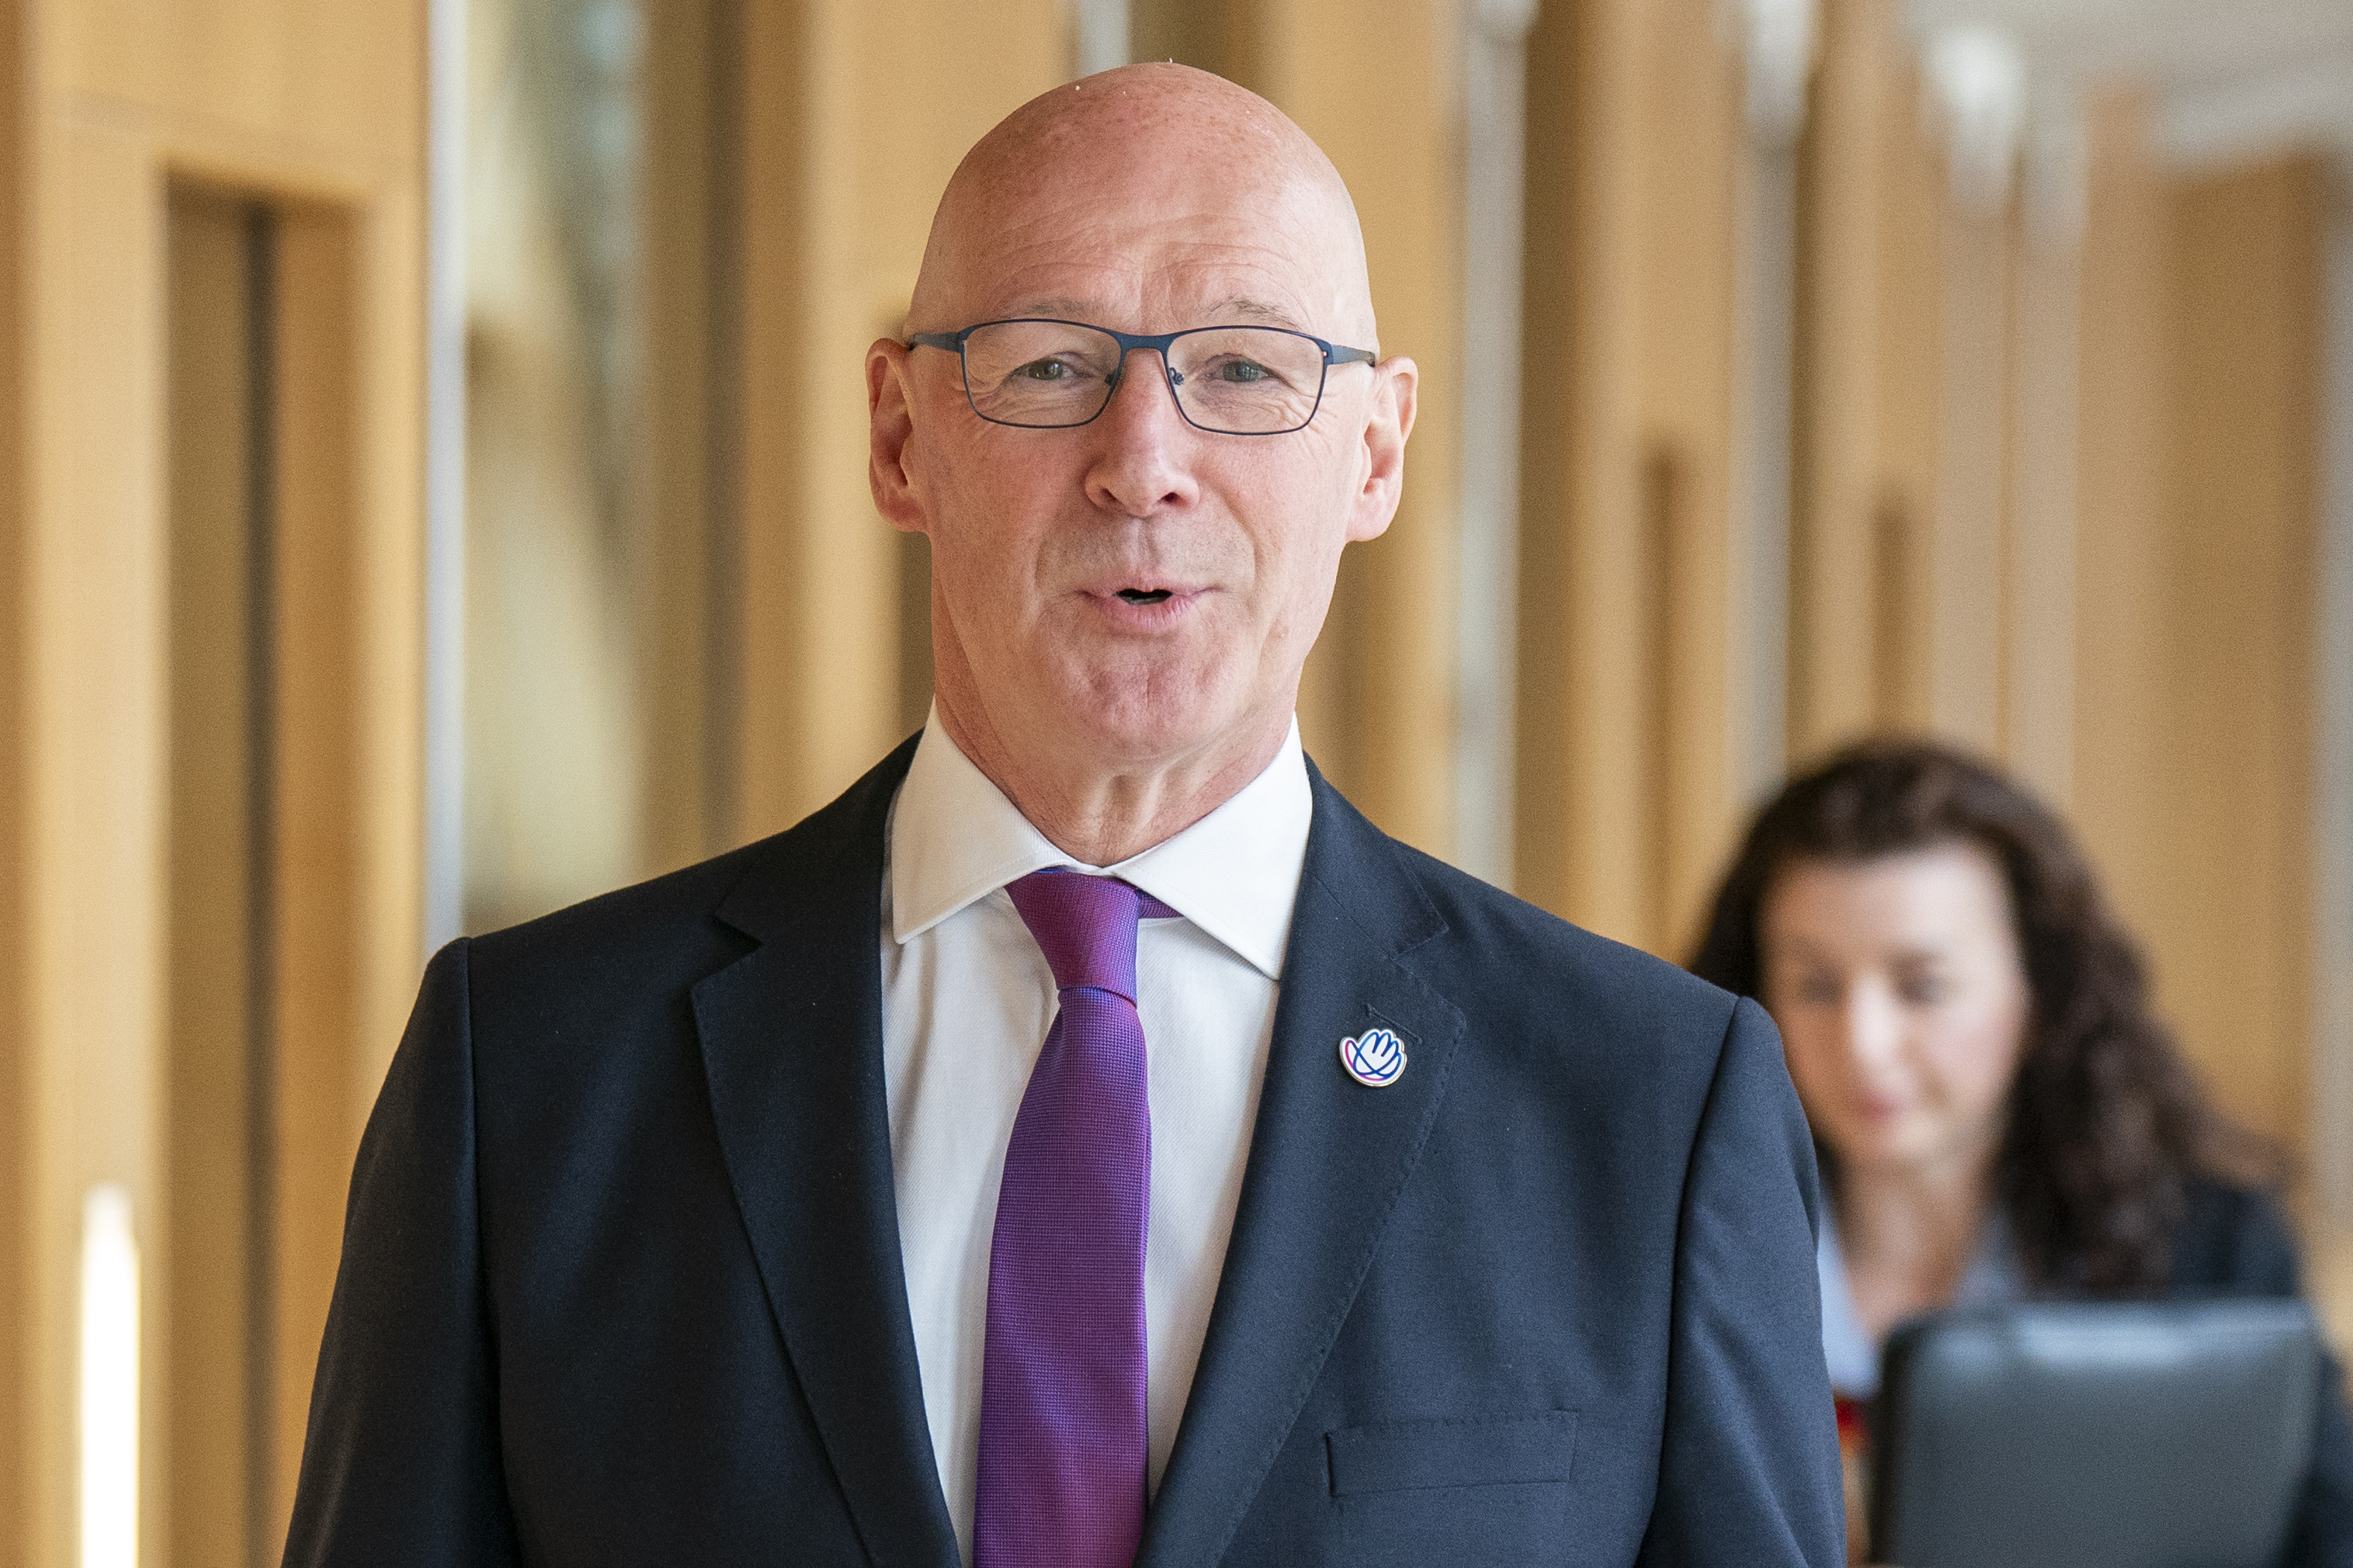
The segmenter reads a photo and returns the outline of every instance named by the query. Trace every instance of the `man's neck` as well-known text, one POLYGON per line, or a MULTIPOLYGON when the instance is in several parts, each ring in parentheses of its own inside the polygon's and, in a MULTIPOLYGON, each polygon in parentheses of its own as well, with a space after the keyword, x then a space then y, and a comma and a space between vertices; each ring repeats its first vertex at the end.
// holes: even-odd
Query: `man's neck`
POLYGON ((936 710, 949 739, 1050 843, 1085 866, 1110 866, 1126 860, 1184 830, 1236 795, 1266 769, 1288 737, 1291 721, 1287 710, 1268 716, 1244 731, 1166 762, 1126 767, 1070 763, 1035 745, 1008 745, 978 701, 958 700, 944 689, 936 698, 936 710))

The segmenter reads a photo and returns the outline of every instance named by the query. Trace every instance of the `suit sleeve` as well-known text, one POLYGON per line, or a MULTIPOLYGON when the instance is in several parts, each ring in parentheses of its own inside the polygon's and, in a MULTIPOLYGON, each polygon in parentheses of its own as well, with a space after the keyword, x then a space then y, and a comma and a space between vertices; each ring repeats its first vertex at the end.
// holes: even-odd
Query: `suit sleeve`
POLYGON ((1665 1422, 1654 1510, 1638 1563, 1662 1568, 1843 1568, 1847 1546, 1834 1408, 1822 1355, 1814 1242, 1819 1221, 1817 1174, 1808 1130, 1786 1071, 1777 1032, 1760 1007, 1744 998, 1733 1013, 1690 1157, 1677 1241, 1665 1422))
POLYGON ((502 1477, 496 1408, 496 1366, 481 1265, 467 948, 462 941, 444 949, 428 967, 415 1010, 364 1135, 349 1197, 343 1254, 319 1363, 286 1554, 287 1568, 508 1564, 521 1562, 502 1477))

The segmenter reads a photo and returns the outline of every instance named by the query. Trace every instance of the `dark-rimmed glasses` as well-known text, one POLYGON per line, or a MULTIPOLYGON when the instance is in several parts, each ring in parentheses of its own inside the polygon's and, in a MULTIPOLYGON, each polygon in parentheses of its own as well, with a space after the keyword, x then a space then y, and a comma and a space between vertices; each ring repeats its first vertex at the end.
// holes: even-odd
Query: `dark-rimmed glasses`
POLYGON ((1155 335, 1123 333, 1077 321, 1026 318, 980 323, 953 333, 911 333, 905 347, 927 346, 959 353, 967 399, 977 416, 993 423, 1025 428, 1067 428, 1089 424, 1104 411, 1121 382, 1128 355, 1138 349, 1157 353, 1180 412, 1188 423, 1207 432, 1240 435, 1279 435, 1303 428, 1314 419, 1330 365, 1377 363, 1371 351, 1338 346, 1303 332, 1269 326, 1212 326, 1155 335))

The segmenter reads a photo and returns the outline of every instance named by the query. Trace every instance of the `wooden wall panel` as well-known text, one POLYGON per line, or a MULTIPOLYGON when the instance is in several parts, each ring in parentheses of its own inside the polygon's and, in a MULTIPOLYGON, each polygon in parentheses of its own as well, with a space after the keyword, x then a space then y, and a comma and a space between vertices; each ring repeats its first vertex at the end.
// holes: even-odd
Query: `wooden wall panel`
POLYGON ((720 139, 732 131, 733 67, 714 0, 665 6, 649 17, 643 73, 640 268, 635 309, 643 323, 635 493, 627 510, 635 526, 629 578, 640 595, 633 611, 643 639, 637 695, 644 730, 641 859, 649 875, 681 867, 727 846, 733 828, 735 595, 732 564, 719 559, 736 520, 720 515, 733 489, 723 468, 732 446, 733 397, 721 380, 732 357, 723 339, 735 320, 734 302, 723 300, 732 217, 723 182, 732 163, 720 139))
MULTIPOLYGON (((1869 730, 1932 731, 1989 755, 2006 749, 2012 590, 2025 563, 2011 552, 2017 364, 2013 330, 2021 241, 2014 201, 2007 193, 1957 198, 1947 174, 1941 127, 1898 7, 1885 0, 1829 0, 1802 170, 1799 409, 1792 531, 1789 754, 1794 766, 1869 730)), ((2031 608, 2050 609, 2038 579, 2031 608)))
POLYGON ((1826 0, 1821 49, 1801 158, 1799 382, 1792 535, 1789 752, 1796 763, 1866 731, 1927 724, 1936 586, 1933 567, 1941 357, 1936 308, 1943 286, 1944 168, 1923 119, 1918 74, 1894 5, 1886 0, 1826 0))
POLYGON ((2076 705, 2073 800, 2076 822, 2112 897, 2129 920, 2155 907, 2163 887, 2158 868, 2164 839, 2159 792, 2169 764, 2161 739, 2168 566, 2165 467, 2169 366, 2166 324, 2167 189, 2148 142, 2148 110, 2137 96, 2119 93, 2098 101, 2090 115, 2088 199, 2082 258, 2082 357, 2079 418, 2076 668, 2082 700, 2076 705))
POLYGON ((1736 169, 1742 143, 1741 68, 1702 6, 1582 0, 1543 9, 1529 39, 1529 128, 1523 471, 1518 888, 1537 903, 1619 938, 1670 952, 1684 942, 1738 811, 1727 750, 1732 262, 1736 169))
MULTIPOLYGON (((30 289, 38 304, 34 370, 36 493, 32 520, 33 671, 26 729, 32 758, 34 1170, 37 1372, 33 1384, 36 1492, 27 1552, 38 1563, 69 1562, 73 1549, 75 1322, 82 1193, 106 1178, 126 1185, 145 1263, 142 1294, 145 1321, 164 1322, 170 1296, 159 1175, 158 1053, 163 1044, 165 559, 161 523, 162 183, 149 139, 118 125, 51 121, 41 127, 46 156, 30 289)), ((151 1457, 168 1452, 167 1357, 153 1333, 142 1354, 142 1448, 151 1457)), ((147 1519, 167 1518, 166 1469, 153 1459, 142 1468, 140 1505, 147 1519)))
POLYGON ((1942 230, 1947 178, 1941 152, 1925 132, 1925 86, 1909 60, 1891 64, 1873 131, 1879 201, 1874 225, 1884 279, 1874 299, 1874 398, 1879 470, 1874 495, 1875 677, 1877 721, 1883 727, 1922 729, 1931 722, 1936 580, 1933 568, 1941 438, 1940 382, 1941 321, 1936 304, 1946 286, 1942 230))
POLYGON ((169 924, 164 1067, 165 1257, 171 1309, 162 1326, 171 1367, 168 1542, 174 1562, 249 1563, 248 1544, 251 1370, 257 1321, 248 1300, 260 1261, 250 1229, 258 1201, 248 1130, 254 1093, 255 869, 256 650, 253 383, 252 209, 236 198, 182 189, 170 195, 167 291, 170 782, 164 889, 169 924))
POLYGON ((1982 209, 1954 203, 1945 211, 1938 353, 1940 409, 1935 509, 1925 555, 1934 605, 1927 628, 1929 723, 1940 734, 1991 756, 2002 752, 2002 652, 2006 635, 2005 554, 2009 524, 2009 466, 2015 216, 2010 205, 1982 209))
POLYGON ((418 891, 422 5, 324 7, 284 0, 103 0, 92 5, 36 4, 11 14, 32 45, 21 107, 28 138, 23 318, 35 325, 23 384, 28 470, 21 583, 26 680, 20 724, 29 989, 24 1009, 28 1235, 16 1258, 34 1283, 26 1328, 29 1492, 0 1522, 26 1561, 73 1560, 76 1280, 82 1195, 95 1180, 122 1181, 132 1193, 143 1266, 142 1510, 146 1558, 163 1562, 173 1522, 173 1205, 162 1186, 169 1134, 170 673, 164 233, 166 188, 194 179, 288 210, 322 205, 336 215, 333 266, 289 273, 322 282, 287 380, 312 426, 280 486, 291 517, 308 506, 317 553, 286 564, 301 612, 286 618, 304 663, 288 711, 320 752, 285 752, 300 829, 282 900, 306 926, 290 952, 302 983, 280 998, 286 1054, 278 1121, 292 1150, 277 1218, 301 1269, 280 1278, 280 1391, 296 1398, 306 1389, 351 1152, 417 983, 418 891))
POLYGON ((48 0, 37 5, 62 90, 84 100, 166 117, 183 131, 215 138, 254 159, 284 160, 290 151, 348 167, 413 166, 422 154, 423 12, 416 1, 330 5, 309 0, 48 0))
POLYGON ((785 826, 805 812, 814 793, 797 765, 792 741, 800 714, 795 578, 798 553, 792 532, 800 510, 792 479, 801 463, 797 435, 808 402, 789 323, 809 307, 813 289, 802 274, 796 229, 801 221, 812 148, 799 112, 808 96, 799 59, 804 42, 794 7, 751 5, 731 11, 742 73, 737 206, 742 331, 737 370, 741 426, 735 504, 741 602, 738 661, 741 710, 735 764, 737 821, 730 826, 739 840, 785 826))
POLYGON ((2081 397, 2081 240, 2073 214, 2047 196, 2039 198, 2029 184, 2013 244, 2008 468, 2008 527, 2003 552, 2000 708, 2002 753, 2017 775, 2063 812, 2072 803, 2076 685, 2074 624, 2077 593, 2076 451, 2081 397))
MULTIPOLYGON (((33 1052, 26 958, 30 942, 28 775, 31 763, 26 693, 32 622, 27 562, 25 402, 26 306, 22 265, 27 182, 25 164, 28 73, 21 6, 0 7, 0 1521, 26 1521, 33 1505, 29 1402, 40 1345, 34 1332, 33 1215, 28 1178, 35 1121, 31 1100, 33 1052)), ((22 1568, 31 1561, 26 1529, 0 1523, 0 1568, 22 1568)))
POLYGON ((1803 758, 1874 725, 1878 718, 1878 537, 1883 490, 1878 378, 1882 298, 1907 291, 1891 276, 1882 245, 1883 213, 1892 197, 1883 145, 1909 128, 1888 123, 1892 98, 1905 66, 1889 7, 1880 0, 1828 0, 1821 12, 1822 47, 1800 154, 1799 384, 1792 510, 1789 741, 1792 756, 1803 758))
POLYGON ((2316 579, 2320 291, 2325 167, 2314 158, 2181 183, 2170 195, 2169 285, 2164 321, 2175 356, 2167 447, 2164 731, 2157 761, 2165 793, 2158 898, 2146 918, 2163 1000, 2227 1109, 2293 1149, 2305 1145, 2309 1027, 2312 584, 2316 579))
POLYGON ((2121 94, 2095 108, 2084 271, 2073 815, 2123 919, 2145 942, 2161 1005, 2223 1106, 2255 1128, 2300 1148, 2308 1065, 2312 587, 2316 557, 2322 169, 2308 160, 2188 181, 2167 176, 2149 153, 2146 107, 2121 94))
POLYGON ((262 1541, 282 1541, 290 1510, 314 1369, 340 1256, 344 1194, 362 1126, 352 1108, 372 1100, 377 1080, 368 1046, 364 753, 357 708, 348 695, 361 686, 363 605, 361 335, 354 331, 363 278, 354 225, 344 209, 293 206, 276 217, 274 370, 276 449, 272 631, 272 994, 269 1163, 272 1181, 267 1312, 269 1333, 259 1380, 269 1400, 256 1425, 269 1445, 259 1498, 262 1541))
MULTIPOLYGON (((423 830, 423 549, 424 196, 420 141, 399 150, 420 162, 385 172, 353 202, 326 208, 346 224, 354 276, 347 330, 353 334, 354 542, 352 624, 355 647, 356 809, 360 815, 357 1023, 347 1111, 351 1129, 364 1126, 413 1002, 421 968, 423 830)), ((400 0, 422 34, 417 0, 400 0)))
POLYGON ((1516 887, 1534 902, 1613 935, 1638 940, 1646 909, 1639 780, 1616 760, 1641 753, 1644 740, 1640 616, 1641 475, 1640 464, 1641 7, 1625 0, 1575 0, 1542 8, 1528 38, 1528 171, 1523 443, 1520 763, 1516 887))
MULTIPOLYGON (((1640 385, 1644 701, 1649 710, 1641 760, 1644 908, 1636 940, 1660 952, 1677 956, 1695 928, 1744 805, 1733 785, 1728 714, 1730 546, 1735 289, 1732 237, 1744 145, 1744 72, 1738 53, 1717 34, 1715 7, 1700 0, 1662 0, 1643 15, 1640 170, 1642 185, 1640 385)), ((1528 347, 1551 374, 1558 374, 1561 344, 1528 347)))
POLYGON ((1383 353, 1414 357, 1422 374, 1401 506, 1386 535, 1347 551, 1332 615, 1312 661, 1317 700, 1302 701, 1303 740, 1340 786, 1386 830, 1436 854, 1451 847, 1454 615, 1459 479, 1460 253, 1461 61, 1455 9, 1435 0, 1280 0, 1256 9, 1246 83, 1265 95, 1322 145, 1349 185, 1362 221, 1383 353))

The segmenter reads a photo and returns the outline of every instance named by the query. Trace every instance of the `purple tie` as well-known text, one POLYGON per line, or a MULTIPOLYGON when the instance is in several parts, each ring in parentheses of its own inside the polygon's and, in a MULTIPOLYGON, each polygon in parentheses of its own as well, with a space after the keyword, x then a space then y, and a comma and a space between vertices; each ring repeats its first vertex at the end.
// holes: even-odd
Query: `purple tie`
POLYGON ((1150 1151, 1145 1045, 1134 999, 1138 918, 1175 913, 1124 881, 1050 870, 1015 880, 1007 890, 1053 971, 1060 1005, 1029 1079, 1009 1141, 995 1223, 987 1313, 975 1531, 975 1568, 1129 1568, 1140 1543, 1147 1477, 1147 1373, 1144 1291, 1150 1151))

